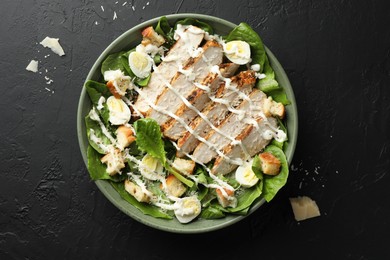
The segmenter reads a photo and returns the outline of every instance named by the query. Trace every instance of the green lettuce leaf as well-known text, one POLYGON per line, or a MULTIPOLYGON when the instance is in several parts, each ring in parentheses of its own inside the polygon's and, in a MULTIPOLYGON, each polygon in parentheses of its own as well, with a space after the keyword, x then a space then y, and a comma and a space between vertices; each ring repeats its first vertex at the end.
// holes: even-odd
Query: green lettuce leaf
POLYGON ((161 130, 160 132, 160 127, 156 121, 150 118, 145 118, 137 120, 134 124, 134 126, 136 133, 136 138, 137 136, 136 142, 140 150, 149 154, 153 157, 157 159, 164 165, 166 164, 166 154, 164 148, 164 143, 162 137, 161 130))
POLYGON ((121 197, 132 205, 136 208, 140 210, 143 214, 152 216, 158 218, 168 219, 172 219, 173 218, 169 215, 165 213, 160 211, 158 207, 148 204, 139 202, 125 190, 123 181, 119 183, 115 182, 111 182, 111 184, 121 197))
POLYGON ((102 156, 102 155, 97 152, 93 147, 89 145, 87 149, 87 153, 88 163, 87 167, 91 178, 93 180, 110 180, 115 182, 119 182, 123 181, 126 177, 125 173, 121 175, 118 174, 111 176, 107 173, 106 169, 106 165, 101 162, 100 160, 102 156))
POLYGON ((98 104, 99 99, 103 96, 103 97, 107 98, 111 95, 112 95, 108 88, 107 88, 106 84, 98 82, 92 80, 88 80, 84 85, 89 96, 94 106, 97 106, 98 104))
POLYGON ((278 124, 280 129, 286 133, 286 137, 287 136, 285 141, 281 142, 277 141, 274 139, 271 141, 271 145, 274 145, 278 147, 283 150, 284 149, 284 145, 287 143, 288 139, 288 133, 287 129, 284 124, 282 120, 279 118, 277 118, 278 124))
POLYGON ((238 199, 237 207, 233 208, 227 208, 228 211, 234 213, 246 214, 250 207, 256 199, 260 197, 262 193, 263 187, 263 181, 260 180, 256 185, 250 188, 246 189, 245 189, 237 195, 237 201, 238 199))
POLYGON ((85 123, 87 131, 87 135, 89 143, 97 152, 101 154, 105 154, 105 150, 101 149, 99 145, 94 142, 91 138, 91 129, 93 130, 95 135, 101 140, 104 145, 109 145, 112 143, 111 142, 104 134, 99 124, 95 121, 91 119, 89 115, 88 114, 85 118, 85 123))
POLYGON ((134 124, 134 126, 136 133, 136 142, 140 150, 149 154, 153 157, 159 160, 166 169, 182 182, 188 186, 191 187, 195 184, 184 177, 174 169, 167 163, 166 153, 164 147, 164 143, 161 132, 160 127, 157 122, 153 119, 149 118, 138 119, 134 124))
POLYGON ((252 171, 255 173, 256 177, 260 179, 261 181, 263 178, 263 174, 261 164, 261 162, 258 156, 259 155, 255 155, 253 159, 252 166, 252 171))
POLYGON ((270 145, 265 148, 265 152, 269 152, 275 156, 280 160, 281 164, 280 172, 278 175, 272 176, 268 175, 264 175, 264 179, 263 196, 267 202, 271 201, 273 198, 282 187, 286 184, 288 177, 289 173, 289 169, 286 157, 284 153, 279 147, 271 145, 270 145))
POLYGON ((170 48, 174 43, 175 42, 174 37, 174 30, 169 23, 167 18, 164 16, 160 18, 155 28, 154 29, 157 33, 161 35, 165 38, 166 42, 164 45, 166 48, 170 48))
POLYGON ((101 70, 102 75, 104 75, 104 72, 110 70, 120 70, 127 75, 130 76, 128 69, 125 67, 126 61, 128 65, 128 61, 124 55, 122 55, 126 53, 126 51, 123 51, 115 53, 109 55, 102 63, 101 70))
POLYGON ((177 21, 175 25, 175 29, 176 29, 178 24, 185 25, 193 25, 198 27, 202 29, 208 33, 211 34, 215 33, 214 32, 213 28, 208 24, 199 20, 192 18, 185 18, 185 19, 177 21))
POLYGON ((221 208, 213 205, 211 205, 207 207, 202 209, 202 211, 199 217, 205 219, 219 219, 225 217, 225 213, 220 209, 221 208))
POLYGON ((262 79, 260 79, 257 83, 257 87, 264 92, 267 93, 274 90, 279 89, 280 87, 278 83, 275 79, 275 75, 274 71, 269 62, 268 56, 267 55, 264 63, 264 67, 262 73, 266 75, 266 77, 262 79))
POLYGON ((281 89, 276 89, 271 91, 265 94, 272 97, 274 101, 282 103, 283 105, 287 105, 291 104, 291 103, 287 97, 287 96, 284 90, 280 88, 281 89))
POLYGON ((266 52, 262 41, 259 35, 246 23, 242 22, 231 31, 225 38, 226 42, 237 40, 241 40, 247 42, 250 46, 251 50, 252 64, 260 64, 260 72, 262 72, 263 68, 266 58, 266 52))

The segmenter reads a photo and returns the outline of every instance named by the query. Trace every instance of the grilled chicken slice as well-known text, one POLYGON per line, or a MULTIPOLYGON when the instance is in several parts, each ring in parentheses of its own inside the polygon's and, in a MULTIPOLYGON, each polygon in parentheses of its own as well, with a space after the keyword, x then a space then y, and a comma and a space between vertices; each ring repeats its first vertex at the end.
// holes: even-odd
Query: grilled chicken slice
MULTIPOLYGON (((222 78, 216 73, 210 73, 208 77, 202 83, 199 88, 198 84, 186 98, 186 99, 192 106, 188 106, 183 102, 179 107, 175 114, 183 120, 185 124, 189 124, 207 104, 211 101, 209 97, 214 95, 222 80, 222 78)), ((168 137, 172 140, 176 140, 183 136, 187 131, 183 124, 175 119, 172 119, 162 126, 164 136, 168 137)), ((231 77, 235 73, 239 66, 234 63, 228 63, 226 64, 221 64, 220 69, 220 73, 222 77, 231 77)))
POLYGON ((198 116, 189 124, 194 133, 187 132, 178 140, 177 144, 180 149, 177 153, 177 156, 181 157, 185 155, 185 153, 191 153, 200 142, 195 136, 205 137, 210 131, 212 129, 210 123, 217 127, 227 115, 229 112, 227 105, 228 104, 234 109, 242 100, 240 93, 247 95, 251 92, 256 80, 254 71, 242 71, 237 75, 230 78, 230 87, 221 84, 215 95, 216 99, 222 99, 227 104, 212 101, 208 103, 202 111, 202 114, 206 117, 209 122, 198 116))
MULTIPOLYGON (((261 117, 256 120, 258 124, 256 128, 253 124, 248 125, 236 138, 237 141, 241 141, 241 145, 239 144, 230 144, 226 146, 222 149, 223 154, 229 158, 233 160, 239 158, 245 160, 253 156, 261 151, 272 140, 265 139, 262 134, 267 130, 271 130, 277 128, 277 121, 274 117, 269 117, 265 120, 261 117)), ((231 172, 236 169, 238 165, 232 163, 224 157, 218 156, 215 161, 211 171, 215 174, 221 174, 223 175, 231 172)))
POLYGON ((210 72, 211 68, 215 65, 218 65, 222 63, 223 53, 223 48, 219 43, 213 40, 211 40, 206 42, 200 55, 187 65, 184 69, 177 73, 170 83, 166 82, 167 85, 157 99, 156 104, 159 108, 163 109, 163 112, 151 108, 147 113, 147 117, 155 119, 160 126, 164 124, 171 119, 170 113, 175 113, 183 101, 182 98, 186 98, 192 91, 196 87, 193 83, 201 83, 210 72))
POLYGON ((135 107, 144 115, 150 108, 149 103, 143 97, 147 97, 148 101, 154 104, 157 98, 164 89, 166 80, 169 82, 176 74, 180 66, 185 66, 193 54, 193 50, 197 49, 203 40, 204 38, 204 32, 199 27, 191 26, 185 30, 183 36, 177 40, 168 52, 164 59, 152 73, 148 85, 142 89, 144 96, 139 95, 135 103, 135 107))
POLYGON ((236 108, 242 113, 230 113, 218 127, 219 131, 213 130, 208 133, 205 138, 207 142, 207 144, 203 142, 196 147, 192 155, 196 161, 203 163, 208 163, 219 154, 215 151, 221 149, 232 142, 245 128, 259 117, 261 117, 262 111, 262 104, 266 98, 266 95, 261 91, 257 89, 254 89, 249 96, 250 101, 246 99, 236 108))

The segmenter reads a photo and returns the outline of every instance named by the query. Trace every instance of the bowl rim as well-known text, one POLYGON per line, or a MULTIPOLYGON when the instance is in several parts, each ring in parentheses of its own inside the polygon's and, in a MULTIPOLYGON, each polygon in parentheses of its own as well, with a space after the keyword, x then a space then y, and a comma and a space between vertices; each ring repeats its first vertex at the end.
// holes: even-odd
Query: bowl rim
MULTIPOLYGON (((83 83, 78 104, 77 113, 77 132, 80 151, 86 168, 88 164, 86 152, 88 145, 84 144, 86 134, 83 128, 85 114, 82 114, 83 105, 87 96, 86 90, 84 86, 87 81, 93 78, 93 72, 98 69, 103 61, 116 45, 135 31, 137 31, 151 25, 156 24, 161 17, 165 16, 169 21, 173 21, 190 17, 201 20, 205 20, 221 24, 225 26, 234 28, 237 24, 231 22, 216 16, 194 13, 181 13, 177 14, 171 14, 163 15, 147 20, 128 29, 111 42, 98 57, 90 69, 88 74, 83 83)), ((203 233, 218 230, 236 223, 249 216, 265 203, 265 199, 262 198, 252 206, 246 215, 235 215, 228 219, 225 217, 220 223, 210 226, 192 228, 191 224, 182 225, 179 228, 167 226, 163 226, 156 224, 157 220, 150 222, 145 219, 145 215, 141 212, 142 216, 132 214, 118 202, 119 194, 107 191, 107 184, 111 186, 107 181, 103 180, 94 181, 98 188, 108 200, 124 213, 128 216, 147 226, 160 230, 175 233, 203 233)), ((281 74, 286 81, 283 86, 291 103, 287 109, 290 115, 294 120, 288 124, 289 133, 294 132, 293 136, 289 137, 288 150, 290 154, 287 159, 290 166, 295 151, 298 135, 298 115, 295 97, 294 93, 288 77, 285 71, 275 56, 268 47, 264 45, 265 49, 275 71, 278 70, 278 73, 281 74)))

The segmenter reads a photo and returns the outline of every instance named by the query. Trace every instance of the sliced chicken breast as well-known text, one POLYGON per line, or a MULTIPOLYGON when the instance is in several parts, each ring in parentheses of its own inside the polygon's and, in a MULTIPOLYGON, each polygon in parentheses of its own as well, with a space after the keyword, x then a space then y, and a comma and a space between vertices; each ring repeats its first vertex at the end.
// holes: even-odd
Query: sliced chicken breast
MULTIPOLYGON (((189 28, 185 30, 183 36, 177 40, 168 52, 164 59, 152 73, 148 85, 142 89, 142 90, 149 101, 154 104, 157 98, 164 89, 166 81, 170 82, 171 80, 176 74, 180 66, 185 66, 193 55, 193 51, 196 50, 204 39, 204 31, 199 28, 191 25, 189 28)), ((144 115, 150 108, 148 103, 141 94, 137 99, 134 105, 144 115)))
POLYGON ((248 125, 253 123, 253 121, 261 116, 262 110, 262 104, 266 98, 266 95, 261 91, 255 88, 249 96, 250 101, 245 99, 237 108, 242 113, 230 113, 222 123, 218 127, 218 131, 214 130, 208 133, 205 138, 207 143, 201 142, 195 149, 192 155, 196 160, 202 163, 207 163, 217 156, 216 150, 220 150, 224 147, 232 142, 248 125))
MULTIPOLYGON (((241 142, 241 144, 230 144, 226 146, 222 149, 223 154, 227 157, 233 160, 239 158, 243 160, 250 159, 246 157, 252 157, 261 151, 272 140, 265 139, 262 134, 267 130, 271 130, 277 128, 277 121, 274 117, 270 117, 265 120, 261 117, 256 120, 258 124, 257 123, 258 128, 251 124, 247 126, 236 138, 236 140, 241 142)), ((226 174, 231 172, 236 169, 238 165, 233 163, 224 157, 218 156, 215 161, 211 171, 215 174, 226 174)))
MULTIPOLYGON (((221 83, 222 79, 218 74, 214 73, 210 73, 202 83, 201 86, 195 85, 196 86, 192 91, 186 98, 186 99, 190 104, 192 106, 188 106, 183 102, 179 107, 175 114, 178 116, 188 125, 210 101, 210 96, 214 96, 217 89, 221 83)), ((162 126, 163 134, 172 140, 176 140, 183 136, 187 131, 183 124, 175 119, 172 119, 162 126)), ((237 64, 231 63, 226 64, 221 64, 220 68, 220 72, 222 77, 231 77, 239 67, 237 64)))
MULTIPOLYGON (((208 122, 199 116, 195 117, 191 123, 190 126, 194 133, 186 132, 183 137, 179 138, 177 143, 180 150, 177 154, 177 156, 182 157, 186 153, 191 153, 200 142, 196 136, 204 137, 209 133, 212 128, 210 124, 212 124, 217 127, 223 120, 230 113, 226 104, 210 101, 201 112, 207 118, 208 122)), ((255 74, 253 71, 244 71, 230 78, 230 87, 226 87, 225 84, 221 84, 214 97, 223 100, 234 109, 243 100, 239 93, 244 93, 245 95, 249 95, 256 81, 255 74)))
POLYGON ((223 52, 222 46, 217 42, 213 40, 206 42, 200 55, 197 57, 180 72, 178 72, 171 82, 165 82, 166 86, 157 99, 156 105, 160 109, 149 109, 146 116, 155 119, 160 126, 164 124, 172 118, 168 113, 174 114, 182 103, 182 98, 186 98, 191 93, 195 87, 194 83, 201 83, 210 72, 211 68, 215 65, 222 64, 223 52))

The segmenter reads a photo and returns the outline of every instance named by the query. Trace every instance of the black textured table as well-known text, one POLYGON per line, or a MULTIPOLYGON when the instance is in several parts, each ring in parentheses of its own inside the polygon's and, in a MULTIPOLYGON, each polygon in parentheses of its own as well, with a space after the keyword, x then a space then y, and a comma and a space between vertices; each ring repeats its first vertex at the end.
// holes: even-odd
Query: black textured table
POLYGON ((0 69, 1 77, 0 100, 0 259, 296 259, 389 259, 390 209, 390 15, 387 1, 170 1, 126 1, 80 0, 64 1, 39 0, 35 1, 1 0, 0 5, 0 69), (253 27, 285 68, 295 92, 299 114, 299 136, 288 183, 278 194, 276 198, 245 219, 225 229, 202 234, 176 234, 153 229, 133 220, 113 206, 90 179, 80 153, 76 129, 76 115, 79 96, 85 78, 93 63, 108 44, 126 30, 145 20, 159 16, 178 12, 185 13, 190 12, 213 15, 237 23, 244 21, 253 27), (322 216, 299 222, 295 221, 289 199, 299 195, 309 195, 319 206, 322 216), (59 38, 66 54, 60 57, 38 43, 47 36, 59 38), (25 69, 31 59, 39 60, 39 72, 33 73, 25 69))

